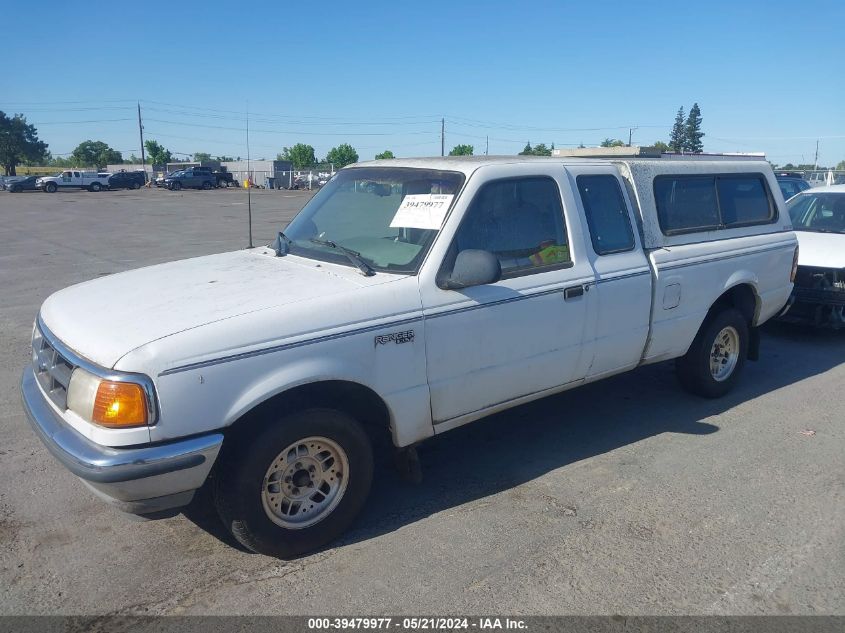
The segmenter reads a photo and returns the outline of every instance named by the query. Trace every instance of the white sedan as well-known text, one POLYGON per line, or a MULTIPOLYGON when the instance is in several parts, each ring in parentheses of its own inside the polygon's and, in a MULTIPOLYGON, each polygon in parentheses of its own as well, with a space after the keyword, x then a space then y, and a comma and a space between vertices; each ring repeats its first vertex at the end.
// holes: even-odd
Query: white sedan
POLYGON ((797 235, 800 249, 797 274, 790 308, 784 316, 784 320, 806 322, 819 326, 838 328, 845 327, 845 240, 845 184, 813 188, 792 197, 787 204, 787 208, 797 235))

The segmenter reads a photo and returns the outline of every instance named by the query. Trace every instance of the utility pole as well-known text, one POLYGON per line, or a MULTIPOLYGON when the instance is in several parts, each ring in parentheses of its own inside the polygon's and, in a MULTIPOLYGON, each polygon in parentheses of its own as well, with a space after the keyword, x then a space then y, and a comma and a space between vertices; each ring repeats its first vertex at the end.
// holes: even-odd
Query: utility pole
POLYGON ((486 144, 485 151, 485 155, 488 155, 489 151, 489 135, 487 135, 486 138, 486 144))
POLYGON ((818 159, 819 145, 819 141, 817 138, 816 146, 814 164, 814 171, 818 169, 818 159))
POLYGON ((138 111, 138 120, 140 140, 140 145, 142 164, 142 168, 144 172, 145 182, 147 182, 147 178, 145 166, 145 151, 143 133, 143 128, 141 114, 140 103, 139 101, 137 105, 138 111))
POLYGON ((445 156, 445 118, 441 118, 441 156, 445 156))
POLYGON ((249 249, 254 248, 253 242, 252 227, 251 198, 251 177, 249 131, 249 122, 248 103, 247 101, 246 112, 246 137, 247 159, 247 181, 248 203, 249 242, 249 249))
POLYGON ((629 138, 627 146, 631 148, 632 142, 632 135, 633 131, 638 129, 638 127, 631 127, 633 128, 629 128, 629 138))

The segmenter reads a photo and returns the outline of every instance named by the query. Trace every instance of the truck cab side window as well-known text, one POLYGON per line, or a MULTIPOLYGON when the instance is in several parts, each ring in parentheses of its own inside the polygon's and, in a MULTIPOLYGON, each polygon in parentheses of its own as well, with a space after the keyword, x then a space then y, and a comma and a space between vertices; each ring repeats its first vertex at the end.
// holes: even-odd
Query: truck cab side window
POLYGON ((628 210, 617 179, 610 175, 581 175, 576 178, 577 184, 584 208, 594 251, 600 256, 632 250, 634 246, 634 238, 628 210))
POLYGON ((525 177, 490 182, 480 189, 467 212, 457 233, 454 244, 454 255, 463 250, 478 249, 489 251, 499 259, 504 277, 510 274, 527 272, 570 263, 570 254, 564 222, 563 210, 557 184, 553 179, 546 177, 525 177))

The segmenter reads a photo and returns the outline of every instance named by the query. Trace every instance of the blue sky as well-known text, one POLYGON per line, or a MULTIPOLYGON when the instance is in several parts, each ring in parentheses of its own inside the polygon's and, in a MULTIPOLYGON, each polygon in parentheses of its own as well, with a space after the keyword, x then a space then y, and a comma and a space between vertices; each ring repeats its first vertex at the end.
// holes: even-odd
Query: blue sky
POLYGON ((251 112, 251 156, 272 158, 284 145, 311 143, 321 157, 334 145, 348 141, 365 159, 386 148, 401 156, 440 154, 440 117, 446 118, 446 147, 466 142, 483 154, 488 135, 490 153, 516 153, 526 144, 595 145, 607 136, 626 140, 631 126, 635 144, 666 140, 678 106, 701 105, 706 151, 765 151, 773 162, 812 162, 818 137, 820 164, 845 161, 845 1, 626 2, 599 0, 572 2, 357 2, 247 3, 228 2, 79 4, 47 0, 34 9, 4 11, 5 72, 0 77, 0 110, 25 113, 56 156, 70 151, 83 139, 103 140, 124 153, 139 152, 135 102, 141 100, 147 138, 155 138, 174 152, 246 155, 244 123, 247 106, 251 112))

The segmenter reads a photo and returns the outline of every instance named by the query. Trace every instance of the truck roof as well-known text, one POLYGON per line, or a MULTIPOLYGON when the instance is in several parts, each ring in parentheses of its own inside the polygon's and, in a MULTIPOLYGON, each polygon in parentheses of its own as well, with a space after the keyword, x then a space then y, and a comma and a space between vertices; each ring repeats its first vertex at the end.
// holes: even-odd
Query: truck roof
POLYGON ((632 164, 671 165, 673 170, 681 172, 711 173, 715 171, 724 171, 727 166, 743 166, 744 170, 761 163, 770 168, 764 156, 712 155, 665 155, 658 157, 625 156, 620 154, 610 157, 551 156, 553 157, 512 155, 500 156, 458 156, 382 159, 356 163, 349 167, 398 167, 421 168, 461 172, 469 175, 480 167, 492 165, 544 163, 566 166, 597 164, 632 164))

